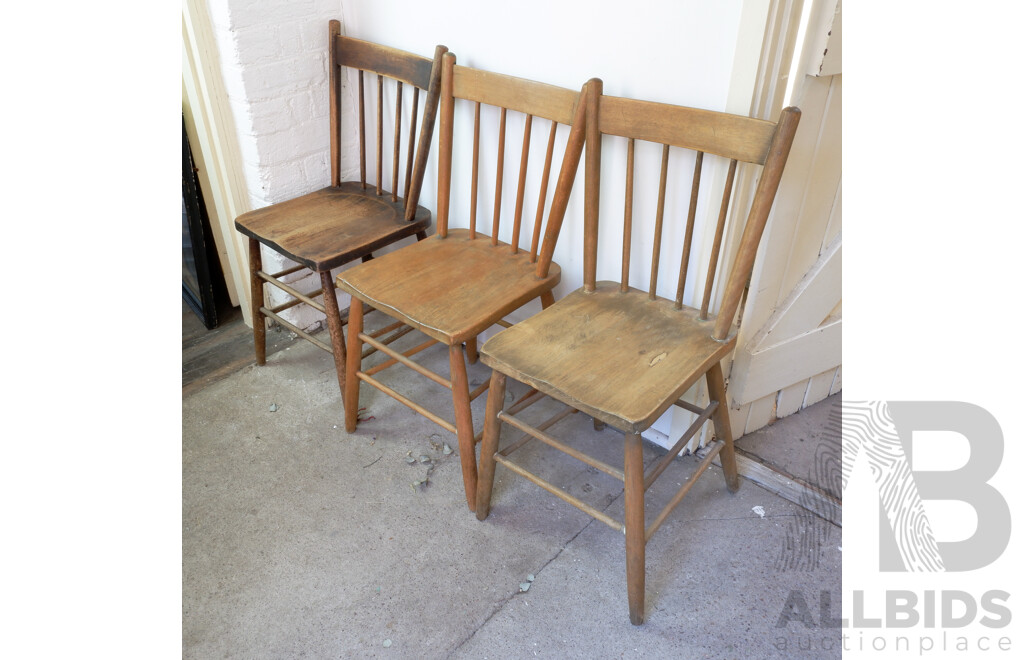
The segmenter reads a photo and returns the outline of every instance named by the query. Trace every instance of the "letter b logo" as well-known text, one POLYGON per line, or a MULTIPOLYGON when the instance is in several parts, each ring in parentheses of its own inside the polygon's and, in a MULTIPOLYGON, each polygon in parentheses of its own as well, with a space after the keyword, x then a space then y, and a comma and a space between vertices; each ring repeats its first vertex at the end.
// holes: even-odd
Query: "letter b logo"
POLYGON ((844 402, 843 413, 844 448, 844 487, 858 453, 865 452, 879 490, 880 504, 880 570, 885 571, 969 571, 989 565, 1003 553, 1010 539, 1011 517, 1006 500, 987 481, 996 473, 1003 455, 1003 436, 1000 426, 993 416, 981 407, 962 402, 901 401, 897 402, 844 402), (960 434, 969 444, 969 460, 961 468, 947 471, 912 471, 912 436, 915 431, 948 431, 960 434), (922 503, 928 500, 953 500, 966 503, 976 511, 977 528, 970 538, 954 542, 937 542, 922 503))

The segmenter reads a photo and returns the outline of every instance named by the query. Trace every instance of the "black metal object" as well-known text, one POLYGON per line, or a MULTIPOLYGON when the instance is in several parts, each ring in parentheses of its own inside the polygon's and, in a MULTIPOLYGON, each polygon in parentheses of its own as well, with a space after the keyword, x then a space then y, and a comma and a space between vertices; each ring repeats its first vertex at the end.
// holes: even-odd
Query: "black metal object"
POLYGON ((209 222, 190 148, 183 117, 182 129, 183 143, 182 200, 182 240, 183 258, 182 287, 183 299, 200 318, 209 330, 218 326, 218 292, 226 289, 221 271, 216 266, 219 262, 210 239, 209 222))

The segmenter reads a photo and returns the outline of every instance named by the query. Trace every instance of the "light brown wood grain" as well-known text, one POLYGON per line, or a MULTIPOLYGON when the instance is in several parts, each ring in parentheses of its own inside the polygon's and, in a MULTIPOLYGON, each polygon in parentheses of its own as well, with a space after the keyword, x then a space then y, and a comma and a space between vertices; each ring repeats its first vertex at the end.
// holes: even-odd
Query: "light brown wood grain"
POLYGON ((764 164, 777 125, 767 121, 717 112, 603 95, 600 107, 600 131, 605 134, 629 137, 710 153, 747 162, 764 164))
POLYGON ((560 281, 561 269, 554 263, 547 278, 537 278, 527 253, 510 254, 509 244, 502 242, 492 245, 488 236, 478 233, 476 239, 469 239, 469 229, 451 229, 447 238, 432 237, 381 256, 368 263, 341 272, 337 278, 339 288, 446 344, 460 343, 473 338, 505 315, 553 288, 560 281))
POLYGON ((576 105, 579 100, 579 92, 539 82, 479 69, 456 65, 453 74, 453 94, 455 98, 467 99, 502 108, 549 119, 565 124, 572 124, 576 105))
POLYGON ((687 307, 677 311, 673 301, 662 298, 649 301, 646 292, 633 288, 622 294, 617 282, 598 282, 593 294, 578 289, 542 312, 490 338, 481 349, 482 362, 618 429, 629 432, 645 430, 713 364, 729 353, 733 344, 717 342, 710 337, 714 322, 699 320, 697 310, 687 307))

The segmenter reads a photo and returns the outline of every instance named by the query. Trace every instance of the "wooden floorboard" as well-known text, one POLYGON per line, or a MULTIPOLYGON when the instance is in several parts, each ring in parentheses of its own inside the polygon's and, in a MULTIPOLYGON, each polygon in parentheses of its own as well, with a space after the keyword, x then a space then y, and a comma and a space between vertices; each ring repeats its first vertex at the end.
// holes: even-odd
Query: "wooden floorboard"
MULTIPOLYGON (((220 322, 215 329, 207 329, 197 315, 182 301, 182 397, 187 396, 211 384, 229 376, 255 362, 255 356, 251 329, 245 324, 239 308, 230 308, 222 313, 220 322)), ((276 327, 267 331, 267 352, 268 356, 292 344, 298 338, 289 332, 276 327)))

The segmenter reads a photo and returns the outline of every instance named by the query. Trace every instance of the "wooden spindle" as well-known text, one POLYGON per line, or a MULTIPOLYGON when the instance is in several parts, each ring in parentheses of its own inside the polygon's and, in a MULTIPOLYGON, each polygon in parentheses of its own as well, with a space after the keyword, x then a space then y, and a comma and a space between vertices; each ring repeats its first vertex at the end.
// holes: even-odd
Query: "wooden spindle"
MULTIPOLYGON (((430 145, 432 140, 435 116, 438 110, 441 82, 441 75, 447 48, 439 44, 435 49, 435 58, 431 69, 424 106, 424 113, 416 144, 411 183, 408 187, 406 198, 404 219, 411 222, 416 214, 423 181, 423 174, 429 157, 430 145)), ((441 201, 438 199, 438 213, 440 214, 441 201)), ((414 129, 410 133, 410 141, 415 133, 414 129)), ((413 125, 416 124, 414 115, 413 125)))
MULTIPOLYGON (((453 137, 454 105, 452 78, 456 58, 453 53, 444 53, 442 60, 443 74, 441 78, 438 176, 437 209, 437 236, 442 239, 447 238, 451 191, 452 157, 451 152, 453 137)), ((421 142, 417 158, 422 158, 424 147, 423 140, 425 136, 421 134, 421 142)))
POLYGON ((752 269, 758 246, 770 212, 792 144, 801 114, 799 109, 790 107, 783 110, 759 179, 753 201, 749 210, 738 250, 725 289, 712 337, 718 340, 726 339, 732 325, 741 298, 752 269))
POLYGON ((471 188, 470 231, 470 238, 475 240, 476 234, 476 222, 478 191, 479 165, 480 123, 481 102, 476 102, 474 113, 474 133, 471 188))
POLYGON ((653 251, 650 283, 648 295, 650 300, 655 300, 659 265, 666 192, 669 145, 665 144, 663 148, 658 200, 653 251))
POLYGON ((620 291, 624 293, 628 291, 631 245, 633 202, 634 180, 634 166, 635 138, 628 138, 627 151, 623 236, 622 259, 622 272, 620 282, 620 291))
POLYGON ((331 170, 332 186, 336 187, 340 186, 340 167, 341 151, 340 120, 342 107, 341 102, 341 68, 337 60, 337 39, 340 35, 340 22, 332 19, 329 23, 329 49, 330 53, 329 76, 330 96, 329 94, 331 170))
POLYGON ((691 193, 684 239, 679 278, 675 302, 675 309, 681 309, 692 243, 692 238, 695 221, 695 217, 704 152, 697 151, 691 193))
POLYGON ((407 162, 405 178, 405 183, 403 196, 407 201, 409 198, 409 194, 412 181, 412 177, 415 148, 416 123, 418 111, 418 106, 419 88, 414 86, 413 91, 412 109, 407 152, 407 162))
POLYGON ((521 229, 522 213, 525 190, 529 151, 533 116, 528 114, 525 123, 519 175, 516 203, 514 216, 512 237, 510 243, 510 250, 511 254, 517 254, 519 240, 521 229))
POLYGON ((365 106, 364 83, 364 71, 358 70, 358 77, 359 123, 360 173, 360 181, 364 191, 366 187, 366 155, 365 106))
MULTIPOLYGON (((594 167, 599 170, 599 140, 589 140, 588 137, 597 133, 596 112, 592 114, 590 110, 596 110, 597 99, 601 94, 603 83, 599 78, 593 78, 586 83, 574 114, 565 152, 561 165, 554 195, 545 230, 545 234, 534 273, 540 279, 548 276, 556 241, 562 225, 570 196, 565 189, 572 187, 571 182, 576 173, 582 156, 584 143, 590 144, 586 168, 594 167)), ((586 179, 595 183, 586 191, 585 214, 585 243, 593 239, 596 254, 596 227, 598 206, 599 173, 586 179)), ((585 287, 588 275, 594 271, 585 268, 585 287)))
POLYGON ((550 174, 554 148, 554 142, 558 126, 557 122, 552 121, 551 126, 541 181, 541 187, 539 193, 537 210, 533 230, 530 254, 530 263, 535 263, 537 259, 540 237, 540 233, 543 222, 543 215, 545 207, 547 190, 550 174))
POLYGON ((377 76, 377 144, 376 189, 377 195, 382 195, 383 138, 383 76, 379 74, 377 76))
POLYGON ((401 137, 401 121, 402 105, 403 83, 397 80, 396 87, 396 110, 394 128, 394 148, 393 157, 392 180, 391 184, 392 192, 392 203, 398 200, 399 172, 401 137))
POLYGON ((700 315, 701 320, 708 318, 708 313, 712 291, 726 219, 737 166, 737 159, 731 159, 724 192, 714 238, 700 315))
POLYGON ((498 237, 503 176, 503 168, 506 119, 507 109, 502 107, 500 112, 499 135, 496 176, 495 183, 494 208, 492 226, 491 245, 496 246, 498 241, 498 237))

